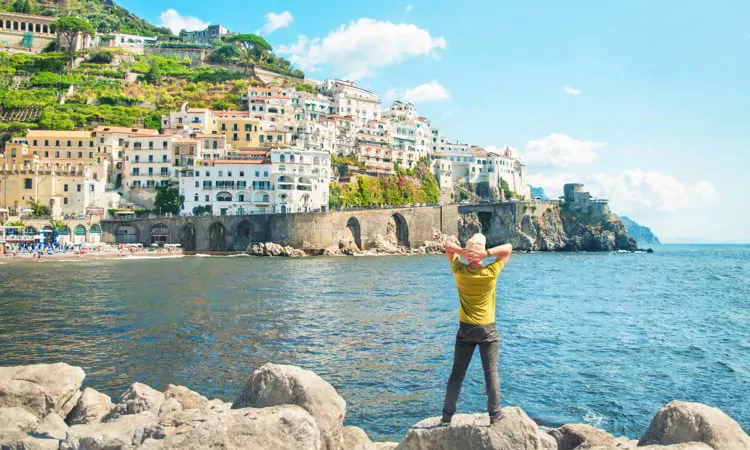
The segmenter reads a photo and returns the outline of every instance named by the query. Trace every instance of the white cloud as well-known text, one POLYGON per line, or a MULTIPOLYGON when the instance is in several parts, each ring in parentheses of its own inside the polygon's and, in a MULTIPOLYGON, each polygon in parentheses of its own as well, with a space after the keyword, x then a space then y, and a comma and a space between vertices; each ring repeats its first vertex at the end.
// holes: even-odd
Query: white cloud
POLYGON ((283 11, 282 13, 278 13, 269 12, 266 16, 266 21, 264 25, 261 29, 256 32, 259 34, 269 34, 279 29, 288 27, 292 23, 294 19, 293 15, 288 11, 283 11))
POLYGON ((389 89, 386 93, 386 100, 393 100, 399 98, 412 103, 419 103, 441 101, 450 99, 450 94, 448 90, 437 82, 433 81, 411 88, 402 89, 396 88, 389 89))
POLYGON ((413 9, 413 5, 409 4, 407 6, 406 4, 405 10, 407 14, 410 13, 413 9))
POLYGON ((698 205, 705 205, 718 199, 718 191, 708 182, 689 183, 678 180, 672 176, 661 172, 633 169, 619 173, 597 173, 585 175, 578 175, 570 173, 545 173, 527 175, 528 184, 544 187, 547 197, 554 198, 562 195, 563 184, 576 182, 583 183, 585 187, 595 198, 608 198, 614 212, 623 215, 644 216, 690 209, 698 205))
POLYGON ((526 150, 521 154, 524 160, 528 165, 545 166, 568 167, 575 165, 588 164, 599 158, 598 152, 602 147, 607 146, 605 142, 590 141, 574 139, 567 135, 558 133, 553 133, 545 138, 529 141, 526 146, 526 150))
POLYGON ((564 92, 568 94, 576 96, 580 94, 581 92, 581 90, 577 88, 570 86, 564 86, 563 89, 564 92))
POLYGON ((174 34, 178 34, 181 30, 192 31, 205 29, 210 24, 196 17, 184 16, 174 9, 169 9, 162 12, 159 17, 160 20, 159 25, 170 29, 174 34))
POLYGON ((686 209, 711 202, 718 197, 718 191, 708 182, 699 182, 692 184, 680 181, 672 176, 658 172, 633 169, 620 174, 607 174, 601 173, 589 175, 586 181, 598 191, 597 196, 609 198, 616 207, 625 213, 642 210, 669 212, 686 209))
POLYGON ((432 36, 428 31, 420 28, 413 24, 399 24, 366 18, 362 18, 347 25, 343 25, 323 38, 310 38, 306 36, 300 36, 295 44, 277 46, 278 53, 289 55, 290 61, 307 71, 314 72, 324 65, 330 65, 335 73, 353 79, 358 79, 371 75, 374 68, 398 63, 410 57, 425 55, 434 55, 438 50, 448 48, 444 38, 432 36))

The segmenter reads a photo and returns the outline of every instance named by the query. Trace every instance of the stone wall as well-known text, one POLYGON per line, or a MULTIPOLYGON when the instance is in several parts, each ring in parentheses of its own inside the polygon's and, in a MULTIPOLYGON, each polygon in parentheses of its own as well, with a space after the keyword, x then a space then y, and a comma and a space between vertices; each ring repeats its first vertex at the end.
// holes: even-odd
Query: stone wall
POLYGON ((339 242, 352 240, 362 249, 374 248, 378 240, 389 239, 389 235, 396 243, 409 247, 417 247, 433 239, 433 229, 454 236, 457 232, 458 210, 456 206, 429 207, 295 214, 190 217, 104 221, 102 240, 111 243, 139 243, 150 246, 153 237, 161 236, 164 243, 180 243, 186 251, 245 251, 251 242, 273 242, 298 248, 323 249, 339 245, 339 242))

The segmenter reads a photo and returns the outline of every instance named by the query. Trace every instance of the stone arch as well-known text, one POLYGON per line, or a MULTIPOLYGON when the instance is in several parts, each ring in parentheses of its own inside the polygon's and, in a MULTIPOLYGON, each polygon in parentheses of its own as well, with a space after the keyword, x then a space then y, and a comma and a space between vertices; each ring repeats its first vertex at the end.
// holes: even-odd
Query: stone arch
POLYGON ((355 217, 351 216, 348 220, 346 225, 347 231, 346 236, 347 240, 357 247, 358 250, 362 250, 361 233, 361 228, 359 220, 355 217))
POLYGON ((94 224, 90 227, 89 238, 89 242, 95 244, 99 244, 101 241, 102 227, 98 224, 94 224))
POLYGON ((210 251, 214 251, 221 252, 226 251, 226 233, 225 228, 223 224, 219 222, 215 222, 210 225, 208 230, 209 242, 209 247, 210 251))
POLYGON ((196 251, 196 231, 195 226, 191 223, 187 223, 180 229, 179 236, 180 243, 184 251, 196 251))
POLYGON ((74 229, 74 242, 77 243, 85 243, 86 241, 87 231, 85 226, 81 224, 78 224, 74 229))
POLYGON ((168 225, 160 222, 152 225, 150 232, 150 244, 164 244, 170 242, 170 234, 168 225))
POLYGON ((117 243, 131 244, 138 243, 139 237, 139 231, 137 227, 132 225, 121 225, 116 229, 115 234, 115 239, 117 243))
POLYGON ((408 225, 404 217, 399 213, 394 213, 389 220, 387 233, 391 242, 396 245, 409 248, 410 246, 408 225))
POLYGON ((247 220, 244 220, 237 225, 235 233, 235 244, 234 246, 236 251, 244 251, 247 249, 248 245, 252 243, 252 238, 254 230, 253 226, 251 222, 247 220))
POLYGON ((232 194, 228 192, 224 191, 217 193, 216 197, 216 201, 223 202, 231 202, 232 200, 232 194))

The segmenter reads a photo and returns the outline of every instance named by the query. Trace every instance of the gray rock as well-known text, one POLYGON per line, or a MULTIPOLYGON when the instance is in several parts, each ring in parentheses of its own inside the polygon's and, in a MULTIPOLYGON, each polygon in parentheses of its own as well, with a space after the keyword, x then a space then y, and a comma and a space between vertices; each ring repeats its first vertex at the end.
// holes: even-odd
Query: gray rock
POLYGON ((0 410, 0 432, 10 431, 15 432, 29 432, 34 430, 39 420, 35 415, 23 408, 19 407, 2 407, 0 410))
POLYGON ((99 392, 92 388, 88 387, 84 389, 75 407, 67 417, 67 421, 69 425, 92 423, 101 421, 106 416, 110 413, 114 406, 109 396, 99 392))
POLYGON ((157 413, 165 399, 164 394, 142 383, 133 383, 129 389, 123 394, 108 416, 104 418, 105 422, 124 415, 131 414, 137 414, 148 411, 157 413))
POLYGON ((320 430, 324 444, 324 449, 332 450, 341 448, 342 442, 342 430, 346 407, 346 403, 331 385, 313 372, 294 366, 284 365, 266 364, 250 375, 240 396, 233 404, 231 408, 240 408, 251 407, 260 408, 288 404, 300 406, 314 417, 320 430))
POLYGON ((376 448, 367 435, 364 430, 355 426, 347 426, 343 428, 343 450, 376 450, 376 448))
POLYGON ((59 446, 59 441, 55 439, 47 439, 34 437, 22 432, 10 432, 0 431, 0 449, 5 450, 58 450, 59 446))
POLYGON ((60 416, 55 413, 50 413, 39 422, 34 431, 35 435, 36 434, 54 439, 62 440, 65 439, 67 433, 68 427, 64 420, 60 416))
POLYGON ((160 419, 167 417, 172 414, 179 412, 183 410, 183 408, 179 401, 174 398, 167 398, 162 404, 159 410, 158 415, 160 419))
POLYGON ((127 449, 138 446, 148 439, 160 439, 165 437, 163 428, 159 424, 156 416, 152 411, 139 414, 131 414, 123 415, 114 420, 103 422, 75 425, 69 427, 66 437, 60 444, 60 450, 94 450, 127 449))
POLYGON ((209 448, 238 449, 300 449, 319 450, 322 444, 320 433, 314 418, 302 408, 292 405, 263 408, 224 409, 220 407, 215 409, 192 409, 176 412, 161 421, 166 438, 162 440, 148 440, 144 442, 144 449, 204 449, 209 448))
POLYGON ((548 433, 556 440, 558 450, 573 450, 577 448, 607 447, 611 447, 615 445, 615 438, 602 430, 596 428, 585 424, 568 424, 552 430, 548 433))
POLYGON ((38 364, 23 366, 0 367, 0 407, 23 407, 40 419, 51 412, 55 412, 64 417, 73 409, 81 393, 80 388, 85 376, 84 371, 79 367, 75 367, 62 363, 53 364, 38 364))
POLYGON ((178 401, 183 409, 202 409, 208 407, 208 399, 205 397, 183 386, 169 384, 164 393, 166 399, 174 399, 178 401))
POLYGON ((413 426, 408 432, 405 438, 395 449, 400 450, 438 450, 471 449, 514 450, 553 450, 557 448, 554 438, 543 432, 521 409, 513 407, 506 407, 502 409, 503 419, 489 427, 489 417, 485 414, 459 414, 454 416, 451 425, 443 427, 439 426, 440 418, 436 417, 424 420, 413 426))
POLYGON ((692 442, 702 442, 717 450, 745 450, 750 449, 750 438, 735 421, 720 410, 703 404, 677 401, 673 401, 662 408, 654 417, 647 431, 639 440, 639 446, 652 445, 668 445, 692 442))
POLYGON ((394 450, 398 446, 398 442, 374 442, 375 450, 394 450))

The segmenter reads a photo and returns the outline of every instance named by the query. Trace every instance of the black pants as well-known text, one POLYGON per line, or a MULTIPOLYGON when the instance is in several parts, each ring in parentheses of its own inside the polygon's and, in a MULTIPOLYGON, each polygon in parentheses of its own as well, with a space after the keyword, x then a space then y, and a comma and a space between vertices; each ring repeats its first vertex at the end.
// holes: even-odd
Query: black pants
POLYGON ((475 347, 478 345, 482 362, 488 399, 488 411, 491 417, 500 413, 500 406, 499 379, 497 371, 497 366, 499 355, 499 345, 500 339, 494 323, 487 325, 476 325, 464 323, 460 323, 456 338, 453 368, 448 383, 443 410, 443 418, 448 420, 455 414, 457 402, 465 375, 473 355, 475 347))

